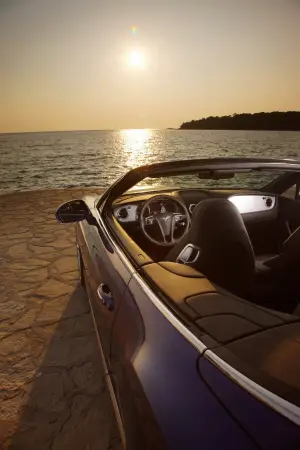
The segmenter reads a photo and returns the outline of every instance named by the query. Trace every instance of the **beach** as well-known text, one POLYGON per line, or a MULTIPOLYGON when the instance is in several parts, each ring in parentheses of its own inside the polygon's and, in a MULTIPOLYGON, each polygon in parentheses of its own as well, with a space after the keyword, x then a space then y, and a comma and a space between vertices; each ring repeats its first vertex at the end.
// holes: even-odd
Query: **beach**
POLYGON ((45 450, 82 449, 113 450, 121 448, 109 395, 107 389, 93 325, 85 292, 79 283, 77 264, 74 225, 57 223, 54 210, 63 202, 73 198, 81 198, 86 193, 102 191, 95 188, 22 192, 0 196, 1 217, 0 222, 0 423, 0 449, 9 450, 39 448, 45 450))

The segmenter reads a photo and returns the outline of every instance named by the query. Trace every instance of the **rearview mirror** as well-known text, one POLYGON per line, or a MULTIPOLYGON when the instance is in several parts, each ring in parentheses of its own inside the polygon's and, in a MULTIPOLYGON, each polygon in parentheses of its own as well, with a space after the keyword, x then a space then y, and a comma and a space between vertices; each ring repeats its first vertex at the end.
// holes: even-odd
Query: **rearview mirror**
POLYGON ((56 214, 56 219, 60 222, 67 223, 78 222, 88 218, 89 216, 89 210, 86 204, 83 200, 72 200, 63 204, 57 209, 56 214))
POLYGON ((226 169, 227 170, 213 170, 203 171, 199 172, 198 177, 201 179, 215 180, 228 179, 234 178, 235 174, 235 173, 226 169))

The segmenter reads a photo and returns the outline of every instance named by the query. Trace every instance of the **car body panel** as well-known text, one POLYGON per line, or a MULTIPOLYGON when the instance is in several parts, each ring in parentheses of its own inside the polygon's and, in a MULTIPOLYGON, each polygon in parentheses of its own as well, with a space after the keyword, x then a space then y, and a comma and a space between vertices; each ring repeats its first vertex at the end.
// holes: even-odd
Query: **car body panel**
MULTIPOLYGON (((89 295, 94 309, 94 313, 105 356, 109 366, 109 360, 111 333, 112 326, 116 312, 117 312, 125 290, 131 277, 131 273, 119 256, 112 248, 108 247, 105 237, 99 233, 99 228, 94 225, 89 225, 86 220, 77 225, 77 241, 79 244, 88 282, 89 295), (98 287, 104 283, 111 291, 113 303, 113 311, 108 310, 99 297, 98 292, 98 287)), ((95 218, 99 213, 94 211, 95 218)))
POLYGON ((220 370, 205 357, 199 360, 199 371, 203 379, 215 394, 219 400, 248 433, 254 438, 261 448, 268 450, 295 450, 299 448, 300 436, 300 430, 298 426, 272 409, 252 395, 227 376, 224 376, 220 370))
POLYGON ((254 442, 228 413, 200 376, 197 367, 199 353, 173 326, 160 312, 141 288, 135 276, 130 282, 114 326, 112 337, 112 358, 111 365, 118 389, 118 395, 128 437, 131 449, 165 448, 177 450, 182 449, 196 450, 202 447, 206 449, 230 449, 235 448, 252 449, 257 448, 254 442), (136 442, 136 436, 128 435, 128 430, 134 430, 134 423, 139 424, 140 441, 136 442), (149 423, 155 431, 149 434, 149 423), (153 436, 159 437, 159 441, 152 442, 153 436), (140 413, 133 414, 133 410, 140 413), (161 430, 162 436, 157 431, 161 430), (137 422, 137 416, 141 419, 137 422))

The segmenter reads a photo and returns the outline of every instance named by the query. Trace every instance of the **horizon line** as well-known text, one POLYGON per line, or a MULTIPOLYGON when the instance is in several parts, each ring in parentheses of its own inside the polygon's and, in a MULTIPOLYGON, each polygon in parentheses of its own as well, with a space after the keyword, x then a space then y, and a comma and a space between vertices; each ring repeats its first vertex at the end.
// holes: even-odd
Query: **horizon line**
POLYGON ((271 111, 261 111, 249 113, 233 113, 228 115, 216 116, 209 116, 203 117, 199 119, 191 119, 183 123, 178 127, 168 127, 158 128, 154 127, 130 128, 119 128, 97 129, 75 129, 53 130, 27 131, 14 131, 0 132, 0 136, 2 135, 19 134, 42 133, 79 132, 83 132, 106 131, 112 131, 135 130, 181 130, 181 125, 185 123, 188 123, 192 121, 199 121, 213 117, 214 118, 222 118, 231 116, 248 114, 249 115, 262 114, 283 113, 281 114, 288 113, 299 113, 300 111, 296 110, 288 110, 282 111, 275 110, 271 111))
POLYGON ((104 131, 116 131, 137 130, 163 130, 172 129, 176 130, 180 128, 157 128, 145 127, 143 128, 122 128, 100 129, 76 129, 56 130, 52 130, 30 131, 16 131, 0 132, 0 135, 16 134, 20 134, 41 133, 58 133, 63 132, 61 133, 68 132, 83 132, 104 131))

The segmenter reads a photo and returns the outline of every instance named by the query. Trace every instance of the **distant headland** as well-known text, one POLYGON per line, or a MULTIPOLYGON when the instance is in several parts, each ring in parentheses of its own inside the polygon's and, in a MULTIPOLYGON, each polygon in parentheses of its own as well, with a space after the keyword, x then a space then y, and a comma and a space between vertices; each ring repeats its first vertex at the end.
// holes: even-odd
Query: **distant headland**
POLYGON ((182 123, 179 129, 184 130, 190 130, 194 129, 199 130, 259 130, 282 131, 300 131, 300 111, 288 111, 286 112, 263 112, 251 114, 246 113, 240 114, 235 114, 228 116, 212 116, 205 118, 182 123))

